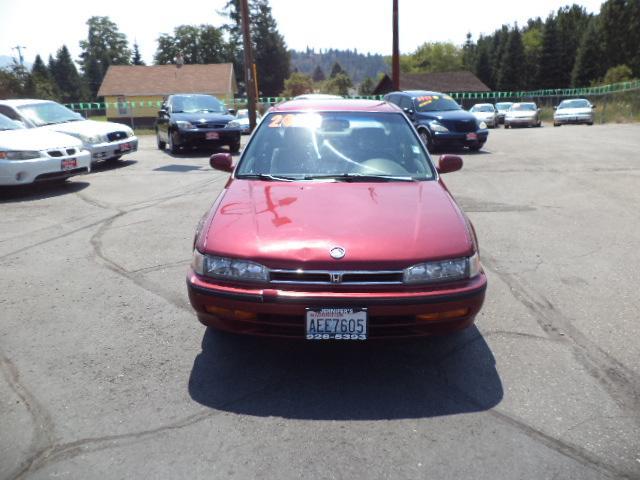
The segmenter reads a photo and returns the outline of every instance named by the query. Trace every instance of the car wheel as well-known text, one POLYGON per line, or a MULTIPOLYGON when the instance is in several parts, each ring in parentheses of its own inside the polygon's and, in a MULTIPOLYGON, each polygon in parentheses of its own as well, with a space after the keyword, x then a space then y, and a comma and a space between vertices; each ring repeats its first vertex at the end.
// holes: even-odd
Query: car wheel
POLYGON ((429 135, 426 130, 422 129, 419 131, 419 135, 425 146, 426 146, 427 150, 431 152, 434 148, 433 143, 429 135))
POLYGON ((164 150, 166 146, 166 142, 165 142, 160 139, 159 133, 157 130, 156 132, 157 146, 159 150, 164 150))
POLYGON ((483 141, 482 143, 478 143, 473 145, 470 145, 468 148, 472 151, 478 151, 483 147, 484 143, 483 141))
POLYGON ((229 149, 231 153, 238 153, 240 149, 241 145, 241 142, 239 141, 231 144, 229 144, 229 149))
POLYGON ((554 127, 558 127, 561 125, 558 123, 554 122, 553 125, 554 127))
POLYGON ((169 151, 173 154, 177 154, 179 151, 179 147, 175 144, 174 137, 174 132, 170 132, 168 136, 168 143, 169 151))
POLYGON ((588 127, 589 126, 592 126, 593 124, 593 122, 587 122, 588 127))
POLYGON ((510 128, 510 125, 505 123, 504 126, 505 130, 506 129, 510 128))
POLYGON ((106 158, 106 162, 110 163, 114 163, 120 160, 122 156, 123 155, 116 155, 118 156, 111 157, 107 159, 106 158))

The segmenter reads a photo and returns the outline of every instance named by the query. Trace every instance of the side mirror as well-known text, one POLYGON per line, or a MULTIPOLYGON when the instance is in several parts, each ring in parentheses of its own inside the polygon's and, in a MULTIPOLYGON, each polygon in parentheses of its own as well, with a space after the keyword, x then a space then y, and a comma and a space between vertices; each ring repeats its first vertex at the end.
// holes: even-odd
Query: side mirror
POLYGON ((557 110, 558 107, 557 106, 553 106, 553 110, 557 110))
POLYGON ((403 108, 403 110, 408 116, 412 116, 414 114, 414 110, 410 108, 403 108))
POLYGON ((235 110, 237 109, 230 108, 232 109, 228 109, 228 111, 230 115, 234 115, 235 116, 237 111, 235 110))
POLYGON ((158 112, 159 116, 163 116, 167 114, 167 110, 163 108, 161 108, 158 112))
POLYGON ((596 109, 596 105, 591 105, 591 107, 592 109, 596 109))
POLYGON ((232 155, 229 153, 217 153, 210 156, 210 165, 213 169, 226 172, 233 172, 233 164, 232 155))
POLYGON ((461 169, 463 165, 463 161, 461 157, 455 155, 445 154, 439 157, 438 165, 437 169, 440 174, 448 173, 456 171, 461 169))

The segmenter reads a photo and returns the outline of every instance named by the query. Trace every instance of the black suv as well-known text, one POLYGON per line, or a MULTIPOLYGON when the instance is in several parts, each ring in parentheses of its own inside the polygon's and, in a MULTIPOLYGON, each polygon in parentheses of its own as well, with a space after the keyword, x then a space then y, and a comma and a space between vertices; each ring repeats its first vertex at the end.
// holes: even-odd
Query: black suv
POLYGON ((399 106, 413 123, 425 144, 430 151, 440 146, 461 147, 465 146, 474 151, 481 149, 488 137, 487 125, 483 121, 478 121, 474 115, 462 109, 458 103, 449 96, 440 92, 424 91, 404 91, 402 92, 393 92, 384 96, 385 100, 399 106))
POLYGON ((201 94, 175 94, 167 97, 158 113, 155 128, 158 148, 162 150, 168 145, 171 153, 177 153, 182 147, 200 145, 216 146, 227 145, 232 153, 238 152, 240 148, 241 129, 235 119, 226 108, 223 103, 214 96, 201 94))

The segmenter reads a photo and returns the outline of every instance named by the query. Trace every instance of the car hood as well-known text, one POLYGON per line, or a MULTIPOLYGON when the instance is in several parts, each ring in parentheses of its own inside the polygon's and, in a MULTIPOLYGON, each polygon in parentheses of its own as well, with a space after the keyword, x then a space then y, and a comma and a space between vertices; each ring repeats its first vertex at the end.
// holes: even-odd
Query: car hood
POLYGON ((533 110, 535 111, 510 111, 506 113, 506 117, 513 118, 531 118, 536 116, 537 115, 537 111, 533 110))
POLYGON ((562 109, 556 110, 555 115, 573 115, 588 114, 592 113, 592 109, 587 107, 586 108, 582 107, 584 108, 572 108, 562 109))
POLYGON ((472 112, 473 115, 477 118, 484 120, 493 118, 494 114, 493 112, 472 112))
POLYGON ((475 116, 471 113, 467 111, 463 110, 453 110, 449 111, 418 112, 416 114, 419 119, 430 120, 434 120, 457 121, 474 120, 475 116))
POLYGON ((37 127, 40 129, 44 129, 71 134, 71 135, 78 134, 89 136, 102 135, 117 131, 130 131, 129 127, 119 123, 88 120, 82 120, 80 121, 76 121, 37 127))
POLYGON ((445 188, 436 181, 372 183, 314 182, 268 182, 236 179, 232 181, 217 205, 215 213, 210 216, 198 241, 198 248, 205 253, 253 259, 271 268, 340 269, 400 269, 424 260, 462 257, 473 253, 473 245, 465 218, 445 188), (329 258, 329 250, 337 245, 346 249, 346 256, 340 261, 329 258))
POLYGON ((227 123, 230 121, 235 119, 234 115, 208 112, 200 112, 188 113, 174 113, 170 116, 174 122, 179 120, 199 123, 214 122, 227 123))
POLYGON ((82 148, 82 143, 77 139, 71 136, 53 131, 26 129, 20 129, 18 130, 0 131, 0 150, 8 151, 11 150, 45 150, 49 149, 74 147, 79 149, 82 148))

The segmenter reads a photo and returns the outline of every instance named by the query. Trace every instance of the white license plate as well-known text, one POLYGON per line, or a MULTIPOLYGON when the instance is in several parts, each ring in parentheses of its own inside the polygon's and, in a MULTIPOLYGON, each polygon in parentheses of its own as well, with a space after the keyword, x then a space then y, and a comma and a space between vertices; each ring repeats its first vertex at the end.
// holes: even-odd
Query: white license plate
POLYGON ((214 140, 219 139, 219 133, 217 132, 206 132, 206 139, 210 140, 214 140))
POLYGON ((73 169, 77 167, 77 159, 75 158, 71 158, 69 159, 63 159, 61 162, 61 170, 69 170, 73 169))
POLYGON ((466 136, 466 140, 477 140, 478 137, 476 133, 468 133, 466 136))
POLYGON ((306 316, 306 336, 307 340, 366 340, 368 333, 368 323, 367 310, 363 308, 319 308, 315 309, 307 309, 306 316))

